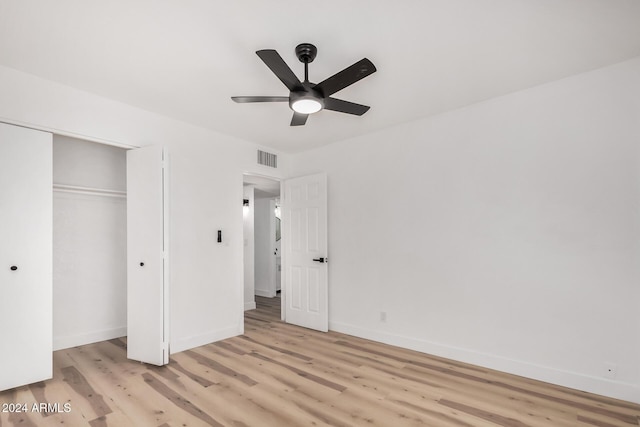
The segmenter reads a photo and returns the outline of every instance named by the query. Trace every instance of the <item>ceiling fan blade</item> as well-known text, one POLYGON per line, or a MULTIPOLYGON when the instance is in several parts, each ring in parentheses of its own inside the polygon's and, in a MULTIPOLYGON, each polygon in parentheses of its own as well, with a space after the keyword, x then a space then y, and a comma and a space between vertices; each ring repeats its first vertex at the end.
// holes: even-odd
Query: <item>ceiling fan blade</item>
POLYGON ((350 114, 356 115, 360 116, 367 112, 371 107, 338 99, 329 97, 324 99, 324 109, 334 111, 350 114))
POLYGON ((265 102, 288 102, 290 97, 282 96, 236 96, 230 98, 237 103, 244 103, 265 102))
POLYGON ((290 126, 298 126, 305 125, 306 122, 309 115, 307 114, 303 114, 295 112, 292 118, 290 126))
POLYGON ((284 84, 290 91, 303 86, 298 78, 275 50, 258 50, 256 53, 271 70, 284 84))
POLYGON ((320 92, 325 97, 327 97, 373 73, 377 70, 376 69, 372 62, 366 58, 364 58, 347 68, 326 79, 314 87, 314 89, 320 92))

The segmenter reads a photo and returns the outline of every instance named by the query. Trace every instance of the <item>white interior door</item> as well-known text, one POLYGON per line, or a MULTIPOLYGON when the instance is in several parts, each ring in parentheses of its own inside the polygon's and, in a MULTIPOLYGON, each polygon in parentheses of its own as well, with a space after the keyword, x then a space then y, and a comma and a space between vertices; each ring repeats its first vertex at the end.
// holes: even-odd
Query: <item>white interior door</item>
POLYGON ((52 134, 0 123, 0 359, 0 391, 47 379, 52 378, 52 134))
POLYGON ((286 180, 283 185, 284 193, 281 198, 283 219, 282 238, 283 247, 284 289, 285 294, 283 301, 285 322, 321 331, 328 332, 328 283, 327 250, 327 183, 326 174, 317 174, 286 180))
POLYGON ((152 146, 127 151, 127 340, 127 358, 156 365, 166 365, 169 361, 168 336, 169 327, 166 223, 166 190, 165 155, 162 147, 152 146))

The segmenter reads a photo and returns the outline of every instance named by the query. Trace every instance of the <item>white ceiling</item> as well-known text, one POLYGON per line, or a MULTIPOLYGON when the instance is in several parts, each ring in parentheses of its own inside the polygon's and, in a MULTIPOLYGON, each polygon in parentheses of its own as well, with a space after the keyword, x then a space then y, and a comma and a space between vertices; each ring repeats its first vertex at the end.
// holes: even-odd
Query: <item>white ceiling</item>
POLYGON ((327 0, 323 1, 205 0, 0 0, 0 64, 181 120, 288 152, 297 152, 460 107, 640 55, 640 0, 327 0), (379 71, 334 96, 373 107, 362 118, 325 110, 309 118, 305 127, 289 127, 291 112, 286 104, 236 104, 229 99, 235 95, 288 95, 288 91, 255 54, 256 49, 275 48, 299 77, 304 69, 293 53, 296 44, 309 41, 318 47, 318 56, 310 67, 310 79, 316 83, 366 56, 374 63, 379 71))

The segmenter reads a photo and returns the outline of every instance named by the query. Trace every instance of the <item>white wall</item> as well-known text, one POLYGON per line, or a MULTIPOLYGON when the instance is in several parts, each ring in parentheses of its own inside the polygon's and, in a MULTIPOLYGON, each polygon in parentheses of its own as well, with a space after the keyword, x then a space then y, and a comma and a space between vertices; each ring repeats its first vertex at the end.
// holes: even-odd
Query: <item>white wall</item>
POLYGON ((272 239, 274 230, 272 226, 275 214, 271 206, 274 202, 273 199, 265 198, 255 198, 255 215, 254 219, 255 223, 254 233, 255 237, 255 294, 264 297, 275 297, 275 269, 274 271, 275 257, 273 254, 275 237, 272 239))
POLYGON ((327 170, 329 190, 330 324, 331 329, 640 403, 640 167, 640 57, 631 61, 512 94, 435 117, 402 125, 294 156, 292 176, 327 170), (605 363, 617 364, 616 378, 606 379, 605 363), (387 322, 380 322, 380 311, 387 312, 387 322))
POLYGON ((254 199, 254 187, 250 185, 243 187, 243 198, 249 200, 249 206, 243 209, 244 260, 244 310, 251 310, 256 308, 255 297, 255 249, 254 226, 254 210, 255 206, 254 199))
POLYGON ((58 135, 54 135, 53 142, 54 151, 53 156, 54 167, 53 174, 53 184, 75 185, 117 191, 126 191, 126 150, 121 148, 58 135))
MULTIPOLYGON (((53 342, 54 350, 105 340, 126 335, 126 198, 87 193, 83 194, 53 190, 53 342)), ((126 191, 126 151, 120 148, 54 135, 53 140, 53 183, 71 186, 90 187, 102 190, 126 191)))
POLYGON ((0 121, 51 130, 55 133, 129 146, 162 145, 168 147, 170 191, 170 221, 171 353, 243 333, 244 288, 243 279, 243 225, 241 200, 243 192, 243 172, 280 178, 287 176, 289 156, 279 153, 278 170, 256 164, 256 145, 71 88, 0 66, 0 121), (216 243, 217 229, 223 229, 224 243, 216 243))

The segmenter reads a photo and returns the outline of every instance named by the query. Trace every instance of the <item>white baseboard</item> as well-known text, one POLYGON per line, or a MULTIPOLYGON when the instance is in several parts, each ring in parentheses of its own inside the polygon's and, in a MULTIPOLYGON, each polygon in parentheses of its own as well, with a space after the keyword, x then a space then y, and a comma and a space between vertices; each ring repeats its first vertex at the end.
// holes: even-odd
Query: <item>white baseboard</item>
POLYGON ((112 339, 122 337, 127 335, 127 328, 124 327, 109 329, 71 336, 53 336, 53 349, 54 351, 93 343, 112 339))
POLYGON ((252 310, 256 309, 256 305, 255 301, 251 301, 253 302, 245 302, 244 307, 244 311, 252 310))
POLYGON ((255 295, 263 297, 271 298, 275 297, 275 295, 269 291, 267 290, 255 289, 254 292, 255 295))
POLYGON ((459 348, 410 337, 400 336, 338 322, 330 322, 329 326, 330 330, 417 351, 500 371, 588 392, 636 403, 640 403, 640 387, 636 385, 553 368, 534 364, 527 362, 505 358, 495 355, 476 352, 472 350, 459 348))
POLYGON ((225 339, 243 334, 242 327, 231 327, 226 329, 215 331, 205 334, 174 340, 170 343, 170 354, 174 354, 183 351, 225 339))

